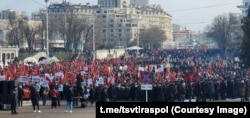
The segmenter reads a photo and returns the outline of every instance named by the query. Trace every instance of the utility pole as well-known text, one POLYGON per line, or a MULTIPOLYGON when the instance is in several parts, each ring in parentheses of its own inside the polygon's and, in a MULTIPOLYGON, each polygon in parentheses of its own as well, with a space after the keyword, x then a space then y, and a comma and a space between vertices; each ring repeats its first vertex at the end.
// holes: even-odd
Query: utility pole
POLYGON ((48 33, 48 0, 45 0, 46 4, 46 38, 47 52, 47 60, 49 57, 49 46, 48 33))
POLYGON ((96 57, 94 56, 96 56, 95 47, 95 24, 94 26, 95 22, 95 8, 93 8, 93 19, 92 17, 93 21, 93 60, 94 62, 96 57))
POLYGON ((139 40, 140 36, 139 37, 140 33, 140 26, 139 28, 140 24, 139 26, 140 16, 138 16, 138 20, 137 29, 138 27, 137 31, 138 29, 137 34, 138 32, 137 37, 137 47, 138 45, 137 50, 137 57, 139 57, 139 46, 140 48, 139 44, 139 40))

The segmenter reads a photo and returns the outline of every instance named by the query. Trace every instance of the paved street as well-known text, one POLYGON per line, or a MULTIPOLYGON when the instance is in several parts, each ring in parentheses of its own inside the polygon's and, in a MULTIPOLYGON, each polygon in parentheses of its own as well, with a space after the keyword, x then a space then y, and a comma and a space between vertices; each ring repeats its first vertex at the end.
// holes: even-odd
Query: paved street
MULTIPOLYGON (((11 115, 10 110, 6 111, 0 111, 0 118, 95 118, 95 106, 90 106, 86 108, 73 108, 73 113, 64 113, 64 111, 65 101, 62 101, 62 106, 59 107, 55 109, 52 109, 50 105, 51 102, 49 101, 47 102, 47 106, 40 106, 40 108, 42 112, 40 113, 34 113, 30 101, 24 101, 24 105, 23 107, 18 109, 19 114, 15 115, 11 115)), ((214 101, 217 102, 240 102, 240 99, 238 98, 236 99, 228 99, 221 101, 214 101)), ((195 99, 192 99, 192 102, 195 102, 195 99)), ((188 100, 185 100, 185 102, 188 102, 188 100)), ((42 104, 41 102, 40 100, 40 104, 42 104)))
MULTIPOLYGON (((47 106, 40 106, 41 112, 42 113, 34 113, 30 102, 24 101, 24 106, 18 109, 18 113, 20 114, 15 115, 11 115, 11 111, 10 110, 6 111, 0 111, 0 118, 95 118, 95 106, 84 108, 73 108, 73 113, 64 113, 65 109, 64 111, 65 105, 65 101, 62 101, 62 106, 52 109, 50 105, 50 103, 52 102, 48 101, 47 106)), ((42 104, 40 101, 40 105, 42 104)))

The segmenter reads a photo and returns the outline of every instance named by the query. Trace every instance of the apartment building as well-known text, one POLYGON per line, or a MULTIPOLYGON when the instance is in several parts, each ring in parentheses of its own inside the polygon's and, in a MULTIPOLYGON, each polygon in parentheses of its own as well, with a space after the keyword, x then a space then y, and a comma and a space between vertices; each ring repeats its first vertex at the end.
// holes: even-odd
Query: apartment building
POLYGON ((149 4, 149 0, 130 0, 130 5, 144 6, 148 6, 149 4))
POLYGON ((248 16, 247 15, 249 11, 250 1, 250 0, 242 0, 242 5, 238 6, 237 6, 242 12, 242 17, 248 16))
POLYGON ((103 8, 125 8, 129 6, 130 4, 130 0, 98 0, 98 5, 103 8))
MULTIPOLYGON (((75 4, 71 4, 67 2, 64 2, 60 4, 51 4, 49 7, 49 17, 53 17, 64 18, 58 16, 70 13, 70 10, 73 10, 73 13, 78 15, 78 17, 85 19, 89 24, 93 24, 93 20, 95 25, 94 30, 96 41, 102 41, 98 43, 117 45, 121 44, 126 45, 130 42, 138 39, 140 31, 146 29, 157 26, 161 28, 164 31, 168 41, 173 41, 172 20, 172 16, 164 11, 160 6, 142 6, 138 7, 138 6, 129 5, 129 0, 98 0, 98 5, 93 5, 85 4, 87 5, 75 4), (125 3, 122 6, 121 3, 125 3)), ((62 39, 60 35, 56 33, 53 37, 53 39, 62 39)), ((83 33, 83 38, 85 35, 83 33)), ((80 41, 83 42, 85 41, 80 41)))

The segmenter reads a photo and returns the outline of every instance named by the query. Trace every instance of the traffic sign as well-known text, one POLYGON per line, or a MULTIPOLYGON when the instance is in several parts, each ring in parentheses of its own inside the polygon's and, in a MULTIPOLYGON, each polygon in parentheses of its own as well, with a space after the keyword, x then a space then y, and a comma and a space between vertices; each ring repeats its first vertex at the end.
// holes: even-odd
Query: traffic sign
POLYGON ((141 86, 141 90, 152 90, 153 86, 152 88, 152 84, 142 84, 141 86))
POLYGON ((142 72, 142 79, 144 83, 149 83, 150 82, 152 78, 151 73, 147 72, 142 72))

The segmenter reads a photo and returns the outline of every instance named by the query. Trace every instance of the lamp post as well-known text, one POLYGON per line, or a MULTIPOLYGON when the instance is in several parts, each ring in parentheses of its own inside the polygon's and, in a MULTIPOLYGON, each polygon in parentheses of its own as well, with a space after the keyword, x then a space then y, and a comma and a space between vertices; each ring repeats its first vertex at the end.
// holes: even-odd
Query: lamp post
POLYGON ((47 53, 47 60, 49 57, 49 46, 48 33, 48 4, 47 6, 48 0, 45 0, 46 4, 46 39, 47 53))
POLYGON ((93 21, 93 61, 95 61, 96 56, 95 52, 96 54, 95 49, 95 24, 94 26, 95 22, 95 11, 94 13, 95 9, 93 7, 93 19, 92 17, 93 21))
MULTIPOLYGON (((138 19, 138 22, 137 27, 138 27, 137 31, 138 29, 137 34, 138 32, 137 36, 138 40, 137 38, 137 47, 138 45, 137 50, 137 57, 139 57, 139 46, 140 48, 139 44, 139 40, 140 36, 139 37, 140 33, 139 21, 138 19)), ((140 17, 140 16, 139 15, 139 17, 140 17)))

